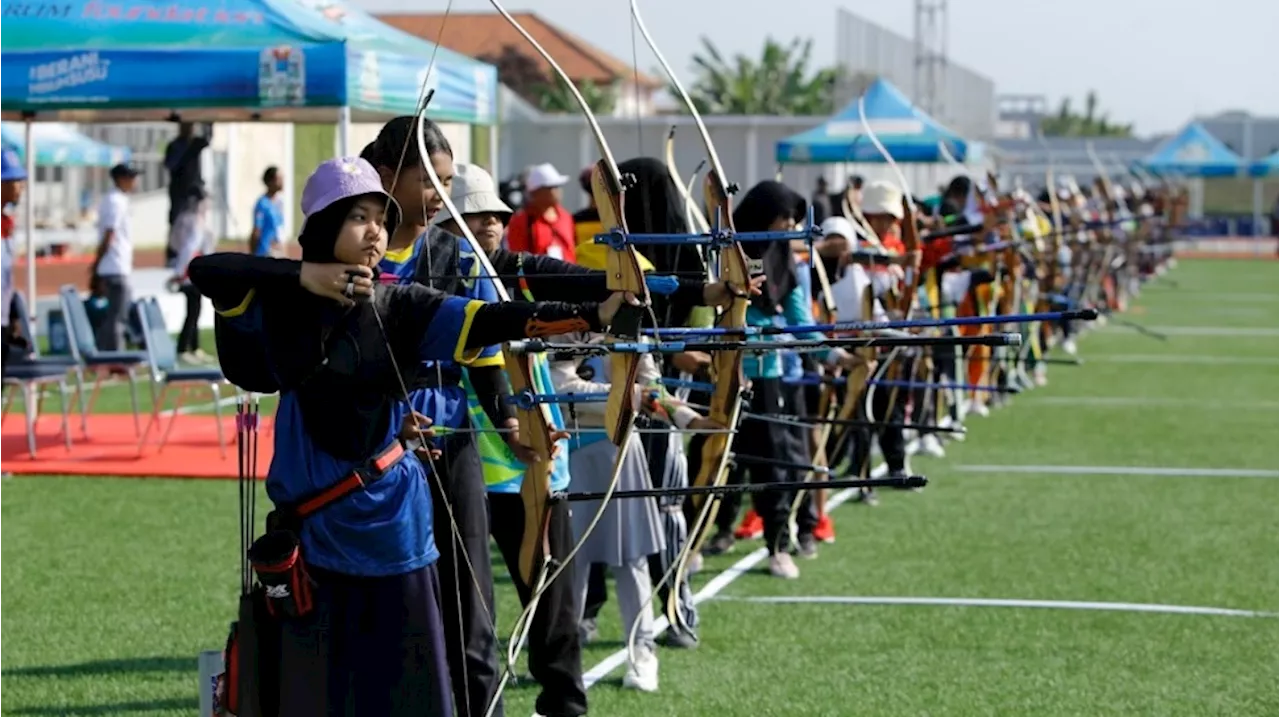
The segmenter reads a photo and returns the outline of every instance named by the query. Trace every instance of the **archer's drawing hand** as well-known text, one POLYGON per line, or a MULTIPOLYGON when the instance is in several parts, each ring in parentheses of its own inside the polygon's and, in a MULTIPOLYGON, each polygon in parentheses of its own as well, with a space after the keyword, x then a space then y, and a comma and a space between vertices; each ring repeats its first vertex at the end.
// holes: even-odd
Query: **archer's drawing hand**
MULTIPOLYGON (((402 441, 413 441, 421 438, 428 442, 436 437, 432 419, 416 411, 412 411, 411 415, 406 415, 402 422, 397 438, 402 441)), ((415 450, 419 458, 423 460, 434 460, 441 457, 441 451, 432 447, 425 443, 415 450)))
POLYGON ((744 296, 753 296, 760 295, 766 278, 763 274, 751 277, 743 295, 741 288, 732 285, 726 281, 717 282, 705 285, 703 292, 703 302, 705 306, 722 307, 729 307, 735 299, 744 296))
POLYGON ((300 274, 300 285, 308 291, 316 295, 333 300, 344 306, 354 306, 356 301, 370 298, 373 294, 373 271, 367 266, 332 263, 327 264, 303 262, 300 274))

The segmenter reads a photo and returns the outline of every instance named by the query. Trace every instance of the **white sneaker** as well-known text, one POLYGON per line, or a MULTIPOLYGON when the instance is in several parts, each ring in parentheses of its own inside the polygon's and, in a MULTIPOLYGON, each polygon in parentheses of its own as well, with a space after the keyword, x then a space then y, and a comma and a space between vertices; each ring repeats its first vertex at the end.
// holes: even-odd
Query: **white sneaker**
POLYGON ((1041 387, 1046 386, 1048 382, 1047 377, 1047 365, 1042 363, 1037 365, 1034 371, 1034 379, 1035 385, 1041 387))
POLYGON ((778 552, 769 558, 769 571, 772 576, 787 579, 797 579, 800 573, 789 553, 783 552, 778 552))
POLYGON ((1063 341, 1061 345, 1064 352, 1073 357, 1077 355, 1078 350, 1074 338, 1068 338, 1063 341))
POLYGON ((927 434, 920 440, 921 450, 930 455, 939 458, 945 457, 945 449, 935 434, 927 434))
POLYGON ((656 692, 659 688, 659 669, 658 659, 652 647, 640 646, 636 648, 634 661, 630 661, 622 682, 623 688, 634 689, 645 692, 656 692))
POLYGON ((970 410, 969 412, 980 417, 986 417, 990 415, 990 409, 983 403, 975 402, 970 406, 970 410))
POLYGON ((687 572, 690 576, 701 571, 703 567, 703 556, 699 553, 695 553, 688 558, 687 568, 687 572))

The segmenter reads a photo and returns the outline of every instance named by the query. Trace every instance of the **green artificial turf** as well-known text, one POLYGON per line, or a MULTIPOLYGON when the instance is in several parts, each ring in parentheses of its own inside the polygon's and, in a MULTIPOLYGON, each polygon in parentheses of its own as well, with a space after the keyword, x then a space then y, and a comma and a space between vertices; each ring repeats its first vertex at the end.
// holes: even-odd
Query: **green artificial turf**
MULTIPOLYGON (((1164 341, 1114 321, 1080 338, 1081 366, 1052 365, 1049 385, 1018 397, 986 418, 971 417, 966 442, 948 444, 946 459, 912 458, 912 468, 932 481, 922 493, 889 493, 877 509, 848 504, 834 511, 839 537, 792 582, 772 579, 757 566, 700 607, 702 644, 693 652, 660 651, 662 688, 656 695, 623 691, 616 671, 589 691, 594 715, 1091 715, 1274 715, 1277 702, 1277 510, 1278 360, 1277 265, 1271 262, 1185 261, 1169 277, 1150 283, 1123 319, 1167 334, 1164 341), (1021 608, 745 602, 761 596, 991 598, 1162 604, 1252 610, 1269 615, 1246 617, 1021 608), (1036 472, 1036 466, 1270 470, 1270 477, 1184 477, 1036 472), (1023 472, 992 472, 979 466, 1020 466, 1023 472)), ((4 480, 1 494, 3 713, 18 715, 191 715, 196 709, 196 653, 223 645, 237 590, 237 493, 233 481, 33 477, 4 480)), ((601 640, 583 651, 587 669, 620 648, 623 630, 612 601, 600 615, 601 640)), ((501 563, 497 561, 499 630, 506 637, 519 608, 501 563)), ((537 688, 524 680, 506 691, 507 715, 530 715, 537 688)), ((733 554, 707 560, 698 586, 759 546, 744 542, 733 554)))

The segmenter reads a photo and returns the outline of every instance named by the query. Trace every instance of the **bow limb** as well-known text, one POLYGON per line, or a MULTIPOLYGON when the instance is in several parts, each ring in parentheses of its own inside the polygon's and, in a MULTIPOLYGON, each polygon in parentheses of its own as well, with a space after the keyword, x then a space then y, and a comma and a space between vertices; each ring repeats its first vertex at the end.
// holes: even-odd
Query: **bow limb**
MULTIPOLYGON (((617 485, 633 433, 636 410, 634 389, 640 358, 638 353, 610 355, 610 390, 606 408, 606 430, 610 439, 618 448, 608 488, 595 514, 579 539, 554 570, 543 569, 509 643, 509 658, 504 678, 510 674, 521 640, 516 637, 522 626, 528 624, 542 594, 567 567, 598 524, 617 485)), ((623 206, 625 184, 617 164, 600 127, 588 104, 569 77, 555 60, 497 0, 490 0, 492 5, 553 69, 577 103, 596 141, 601 157, 591 172, 592 191, 604 230, 626 235, 623 206)), ((606 285, 611 291, 632 293, 644 307, 624 306, 615 317, 610 332, 613 337, 637 338, 649 297, 638 255, 633 247, 624 241, 610 248, 606 260, 606 285)), ((500 688, 489 708, 491 713, 501 694, 500 688)))
MULTIPOLYGON (((750 282, 750 272, 746 256, 740 245, 732 240, 734 232, 732 198, 738 187, 728 183, 721 161, 697 107, 646 27, 636 0, 630 0, 630 10, 634 23, 670 80, 673 87, 689 111, 704 147, 710 167, 704 183, 706 209, 710 222, 726 239, 719 248, 718 278, 742 291, 720 316, 717 325, 722 328, 745 328, 749 300, 745 294, 750 282)), ((693 479, 694 486, 721 485, 726 477, 734 431, 739 423, 744 383, 741 351, 727 350, 714 353, 711 367, 714 389, 710 398, 708 418, 726 428, 726 432, 707 435, 699 453, 699 468, 693 479)), ((688 569, 690 556, 699 550, 720 501, 695 495, 690 501, 698 518, 690 525, 687 541, 673 565, 673 586, 681 585, 688 569)), ((673 606, 669 611, 678 624, 685 625, 684 616, 673 606)), ((632 648, 633 639, 629 639, 628 650, 632 648)))

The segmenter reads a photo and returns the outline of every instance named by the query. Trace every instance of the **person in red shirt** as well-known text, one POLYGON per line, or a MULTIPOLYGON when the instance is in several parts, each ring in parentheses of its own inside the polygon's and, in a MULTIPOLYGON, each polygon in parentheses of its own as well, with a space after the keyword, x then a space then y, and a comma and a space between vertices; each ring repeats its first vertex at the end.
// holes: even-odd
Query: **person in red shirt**
POLYGON ((526 201, 519 211, 512 217, 507 229, 507 248, 514 252, 527 252, 544 255, 572 263, 576 261, 575 244, 576 240, 575 224, 572 215, 561 203, 561 187, 570 179, 563 175, 550 162, 531 167, 525 185, 526 201))

